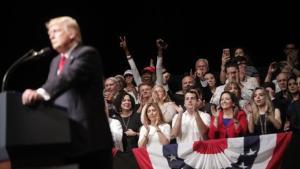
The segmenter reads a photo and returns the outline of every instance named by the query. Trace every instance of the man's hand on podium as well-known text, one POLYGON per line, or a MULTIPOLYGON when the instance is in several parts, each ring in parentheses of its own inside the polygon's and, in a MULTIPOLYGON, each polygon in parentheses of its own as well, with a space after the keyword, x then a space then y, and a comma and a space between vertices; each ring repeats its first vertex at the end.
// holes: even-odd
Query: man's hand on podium
POLYGON ((23 105, 30 105, 39 101, 40 101, 44 100, 42 96, 35 90, 30 89, 26 89, 22 95, 22 101, 23 105))

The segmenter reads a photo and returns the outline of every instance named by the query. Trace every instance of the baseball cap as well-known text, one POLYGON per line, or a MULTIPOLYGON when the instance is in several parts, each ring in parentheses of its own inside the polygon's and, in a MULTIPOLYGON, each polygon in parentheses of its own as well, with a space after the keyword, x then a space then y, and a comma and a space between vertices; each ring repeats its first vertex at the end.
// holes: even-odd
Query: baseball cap
POLYGON ((125 71, 123 75, 124 76, 129 75, 133 75, 132 70, 129 69, 125 71))
POLYGON ((142 74, 147 73, 145 72, 153 73, 157 70, 156 69, 154 66, 147 66, 149 67, 145 67, 142 71, 142 74))

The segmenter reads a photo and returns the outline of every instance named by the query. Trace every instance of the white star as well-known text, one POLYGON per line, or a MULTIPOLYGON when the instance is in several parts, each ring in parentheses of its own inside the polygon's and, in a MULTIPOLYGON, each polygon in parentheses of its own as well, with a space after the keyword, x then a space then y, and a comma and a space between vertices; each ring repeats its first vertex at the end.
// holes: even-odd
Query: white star
POLYGON ((170 161, 177 160, 175 155, 171 154, 172 155, 168 156, 170 159, 170 161))
POLYGON ((243 169, 247 168, 248 167, 244 165, 244 162, 242 162, 241 165, 238 166, 243 169))
POLYGON ((250 155, 254 155, 256 151, 252 151, 251 147, 250 150, 247 154, 246 152, 245 155, 249 155, 250 157, 250 155))

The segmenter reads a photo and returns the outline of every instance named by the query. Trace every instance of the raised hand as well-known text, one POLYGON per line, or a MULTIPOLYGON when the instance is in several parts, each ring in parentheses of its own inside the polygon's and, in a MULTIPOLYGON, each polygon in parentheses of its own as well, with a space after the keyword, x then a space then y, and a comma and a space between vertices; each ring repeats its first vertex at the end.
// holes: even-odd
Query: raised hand
POLYGON ((125 48, 127 48, 126 36, 121 36, 119 37, 120 39, 120 47, 124 49, 125 48))
POLYGON ((287 56, 287 62, 289 62, 293 67, 296 61, 297 62, 298 55, 297 57, 298 53, 298 50, 293 50, 289 52, 287 56))
POLYGON ((218 128, 218 124, 219 112, 216 107, 216 105, 212 104, 211 106, 211 110, 212 114, 214 117, 213 125, 217 128, 218 128))
POLYGON ((122 36, 118 37, 120 38, 120 46, 124 51, 127 57, 127 59, 131 58, 129 50, 127 45, 126 36, 122 36))
POLYGON ((219 112, 216 107, 216 105, 212 104, 211 107, 211 111, 212 115, 216 118, 218 118, 219 114, 219 112))
POLYGON ((195 74, 193 73, 193 69, 191 67, 189 75, 193 77, 194 78, 195 78, 195 74))
POLYGON ((177 106, 176 104, 175 108, 178 113, 178 114, 182 114, 184 111, 184 110, 181 105, 177 106))
POLYGON ((197 69, 195 72, 194 77, 199 77, 202 81, 204 78, 204 74, 205 74, 203 70, 197 69))
POLYGON ((224 50, 223 48, 222 59, 222 65, 225 66, 225 65, 230 59, 230 49, 229 48, 225 48, 224 50))
POLYGON ((103 96, 104 94, 104 100, 108 103, 112 103, 113 101, 113 96, 112 92, 108 91, 104 91, 103 96))
POLYGON ((275 71, 276 71, 277 67, 276 69, 276 62, 271 62, 268 68, 268 72, 266 73, 271 74, 275 71))
POLYGON ((252 113, 252 111, 253 113, 252 108, 250 103, 246 104, 243 106, 244 111, 246 111, 246 113, 252 113))
POLYGON ((148 123, 146 119, 144 122, 144 126, 146 130, 146 135, 148 135, 150 131, 150 128, 148 123))
POLYGON ((158 92, 154 92, 152 95, 153 101, 157 103, 160 102, 160 99, 157 93, 158 92))

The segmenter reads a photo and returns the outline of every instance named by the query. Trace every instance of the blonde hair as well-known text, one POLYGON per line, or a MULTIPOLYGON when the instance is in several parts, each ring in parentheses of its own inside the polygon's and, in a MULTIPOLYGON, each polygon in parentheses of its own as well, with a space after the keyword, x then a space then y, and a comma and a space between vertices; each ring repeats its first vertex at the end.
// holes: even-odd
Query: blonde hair
POLYGON ((241 87, 238 85, 240 84, 234 81, 230 81, 225 85, 224 90, 225 91, 230 91, 230 87, 233 85, 237 87, 238 91, 238 96, 236 96, 239 100, 241 97, 241 87))
POLYGON ((67 32, 74 31, 75 35, 75 42, 80 43, 82 42, 81 31, 80 33, 80 28, 76 20, 73 18, 69 16, 60 16, 62 17, 58 17, 50 19, 46 24, 47 29, 48 29, 54 25, 61 25, 63 26, 65 31, 67 32))
POLYGON ((265 89, 266 88, 261 87, 257 87, 253 92, 252 97, 251 95, 251 99, 250 101, 253 115, 254 123, 257 124, 259 119, 259 109, 254 100, 255 94, 256 91, 258 90, 262 90, 263 95, 264 93, 265 99, 265 103, 267 106, 267 111, 264 113, 274 116, 274 107, 271 100, 269 95, 265 89))
POLYGON ((155 100, 155 89, 157 88, 161 88, 163 91, 165 98, 163 101, 164 103, 167 102, 171 101, 169 96, 165 89, 164 90, 163 86, 159 85, 155 85, 152 89, 152 100, 153 102, 157 102, 157 100, 155 100))

